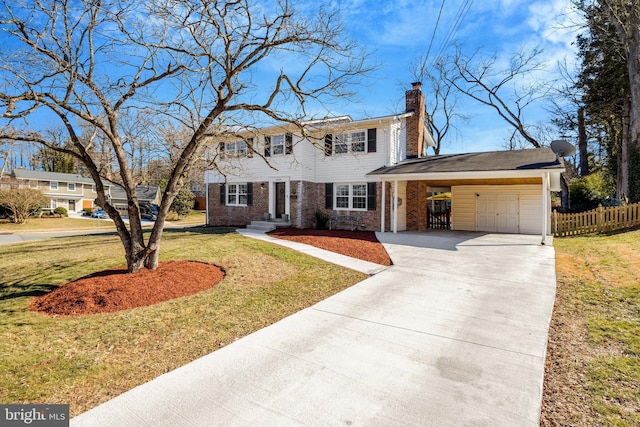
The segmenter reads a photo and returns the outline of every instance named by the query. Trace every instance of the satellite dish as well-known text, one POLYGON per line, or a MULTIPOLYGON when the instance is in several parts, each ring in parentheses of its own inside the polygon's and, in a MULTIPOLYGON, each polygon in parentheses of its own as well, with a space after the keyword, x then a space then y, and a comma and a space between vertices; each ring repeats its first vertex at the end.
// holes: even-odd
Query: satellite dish
POLYGON ((576 150, 574 145, 565 140, 553 140, 550 146, 552 150, 556 155, 560 157, 570 156, 575 154, 576 150))

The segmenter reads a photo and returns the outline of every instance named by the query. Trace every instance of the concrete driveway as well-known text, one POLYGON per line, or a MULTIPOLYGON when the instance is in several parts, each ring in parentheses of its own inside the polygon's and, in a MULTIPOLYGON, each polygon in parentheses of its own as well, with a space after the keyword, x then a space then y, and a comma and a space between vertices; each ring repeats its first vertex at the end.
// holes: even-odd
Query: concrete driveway
POLYGON ((547 332, 555 294, 554 247, 539 245, 539 237, 452 232, 379 234, 395 265, 346 290, 213 353, 132 390, 72 420, 72 425, 165 426, 346 426, 537 426, 539 419, 547 332))

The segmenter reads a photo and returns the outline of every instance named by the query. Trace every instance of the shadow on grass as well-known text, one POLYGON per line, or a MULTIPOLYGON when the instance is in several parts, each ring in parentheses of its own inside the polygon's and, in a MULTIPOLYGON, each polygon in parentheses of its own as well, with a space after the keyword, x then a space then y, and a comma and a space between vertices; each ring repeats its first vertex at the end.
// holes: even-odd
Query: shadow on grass
POLYGON ((35 297, 43 295, 48 293, 57 288, 58 288, 58 285, 48 284, 38 284, 36 285, 28 285, 32 289, 26 290, 16 289, 16 291, 4 295, 0 295, 0 301, 2 301, 19 298, 26 297, 35 297))
POLYGON ((198 225, 198 226, 179 228, 168 228, 163 231, 164 234, 179 234, 187 232, 195 234, 214 235, 228 234, 232 234, 236 233, 236 227, 218 227, 206 226, 198 225))

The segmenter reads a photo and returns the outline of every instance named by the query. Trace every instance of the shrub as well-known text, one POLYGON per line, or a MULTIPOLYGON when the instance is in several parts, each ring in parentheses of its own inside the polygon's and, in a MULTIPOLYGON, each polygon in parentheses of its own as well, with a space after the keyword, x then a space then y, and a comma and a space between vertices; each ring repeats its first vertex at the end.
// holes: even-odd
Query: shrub
POLYGON ((63 216, 67 216, 68 211, 67 210, 66 208, 62 207, 58 207, 54 209, 53 213, 59 215, 63 216))
POLYGON ((170 209, 178 215, 178 218, 185 217, 190 213, 194 206, 194 195, 186 186, 181 188, 178 194, 173 201, 171 205, 170 209))
POLYGON ((597 208, 601 204, 606 206, 617 205, 617 201, 613 196, 615 193, 615 184, 612 178, 604 175, 603 173, 597 172, 584 177, 575 179, 569 184, 570 206, 570 211, 575 212, 581 212, 597 208))
POLYGON ((317 229, 325 229, 327 228, 327 224, 329 220, 329 216, 324 212, 323 211, 319 209, 315 211, 314 218, 314 224, 317 229))
POLYGON ((11 213, 12 222, 19 224, 27 223, 27 218, 35 211, 48 204, 48 198, 39 190, 26 188, 27 189, 22 189, 0 190, 0 204, 6 207, 11 213))

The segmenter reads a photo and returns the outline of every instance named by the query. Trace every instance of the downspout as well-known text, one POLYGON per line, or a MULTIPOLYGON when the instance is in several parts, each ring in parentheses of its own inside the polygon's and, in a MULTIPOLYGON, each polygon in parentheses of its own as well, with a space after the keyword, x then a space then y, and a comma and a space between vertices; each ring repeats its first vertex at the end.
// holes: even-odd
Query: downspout
POLYGON ((210 226, 209 217, 209 190, 208 173, 207 176, 205 180, 205 196, 206 216, 206 226, 210 226))

